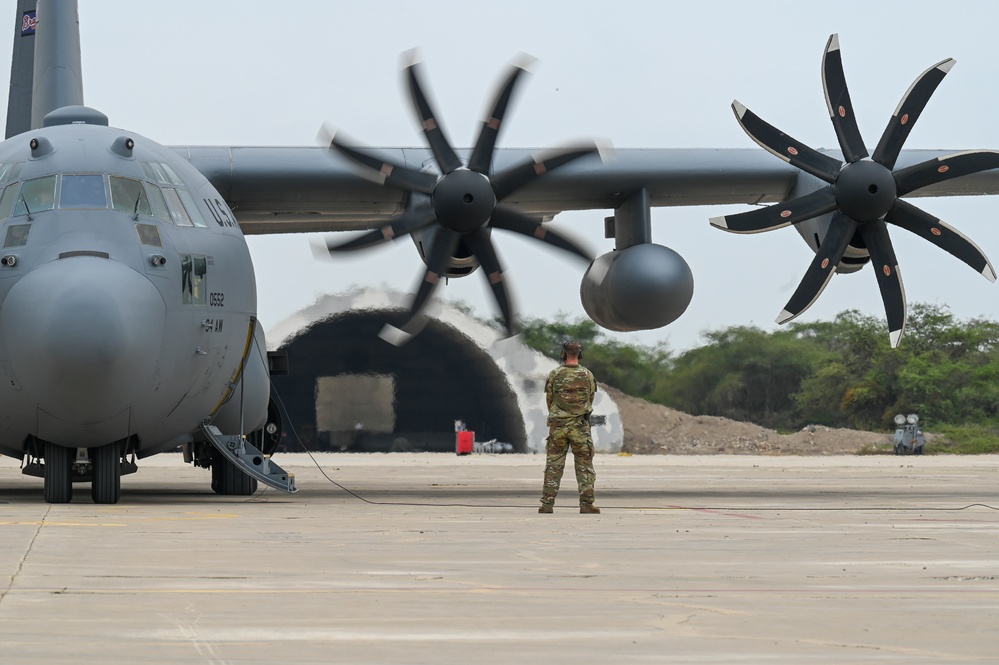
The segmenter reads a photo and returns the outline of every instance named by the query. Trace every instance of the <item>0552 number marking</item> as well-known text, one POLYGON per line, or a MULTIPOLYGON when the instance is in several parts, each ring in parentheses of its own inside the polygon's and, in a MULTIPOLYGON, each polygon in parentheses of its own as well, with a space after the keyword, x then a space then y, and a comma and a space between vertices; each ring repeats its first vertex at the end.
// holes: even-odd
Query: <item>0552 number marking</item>
POLYGON ((209 305, 213 307, 224 307, 224 293, 209 293, 209 305))

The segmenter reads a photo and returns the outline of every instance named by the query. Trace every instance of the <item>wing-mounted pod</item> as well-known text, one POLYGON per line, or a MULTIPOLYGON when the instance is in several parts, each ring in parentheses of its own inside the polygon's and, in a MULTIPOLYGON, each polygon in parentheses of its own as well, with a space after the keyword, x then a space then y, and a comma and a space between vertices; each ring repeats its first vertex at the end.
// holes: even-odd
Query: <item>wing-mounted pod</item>
POLYGON ((609 330, 626 331, 654 329, 667 325, 683 314, 690 302, 693 292, 693 278, 689 266, 679 254, 670 248, 651 242, 651 218, 649 193, 643 188, 630 196, 607 221, 606 237, 615 237, 615 250, 599 257, 591 263, 581 283, 581 298, 584 309, 595 322, 609 330))

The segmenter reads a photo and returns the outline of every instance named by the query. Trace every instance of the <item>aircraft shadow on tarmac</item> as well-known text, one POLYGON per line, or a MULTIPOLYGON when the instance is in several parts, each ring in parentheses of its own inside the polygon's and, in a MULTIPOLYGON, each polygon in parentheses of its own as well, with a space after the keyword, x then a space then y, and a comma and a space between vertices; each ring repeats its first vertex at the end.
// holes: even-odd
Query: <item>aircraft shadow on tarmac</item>
MULTIPOLYGON (((896 489, 861 487, 831 490, 771 489, 747 491, 741 488, 708 490, 691 487, 659 489, 606 488, 598 491, 598 501, 602 508, 626 510, 633 509, 657 510, 738 508, 746 510, 822 510, 849 509, 934 510, 946 505, 955 510, 984 500, 972 490, 960 487, 932 488, 914 486, 907 492, 896 489)), ((433 486, 389 487, 367 484, 349 485, 349 492, 328 482, 310 482, 302 486, 299 494, 292 498, 266 488, 249 497, 219 497, 207 487, 177 488, 176 483, 133 487, 125 486, 120 505, 167 505, 171 504, 228 505, 260 503, 305 504, 311 501, 335 502, 345 507, 352 505, 417 505, 429 507, 510 508, 534 508, 540 494, 520 487, 433 486)), ((0 488, 0 505, 35 504, 41 503, 34 484, 0 488)), ((558 501, 560 507, 571 508, 574 494, 570 487, 558 501)), ((81 495, 76 503, 92 507, 89 497, 81 495)))

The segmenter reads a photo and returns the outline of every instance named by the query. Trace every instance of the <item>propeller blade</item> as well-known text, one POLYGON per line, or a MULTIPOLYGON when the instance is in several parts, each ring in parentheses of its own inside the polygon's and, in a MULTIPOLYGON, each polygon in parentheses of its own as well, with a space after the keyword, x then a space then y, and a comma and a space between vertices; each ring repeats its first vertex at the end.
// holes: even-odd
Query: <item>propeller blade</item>
POLYGON ((905 229, 929 241, 964 262, 992 282, 996 282, 996 273, 989 260, 980 248, 971 240, 939 219, 903 200, 898 200, 885 217, 886 222, 905 229))
POLYGON ((470 250, 478 260, 488 281, 503 318, 505 327, 511 336, 516 334, 516 325, 513 305, 506 284, 501 264, 489 237, 488 232, 481 228, 464 236, 464 240, 470 250))
POLYGON ((891 347, 897 347, 903 334, 907 316, 905 295, 894 251, 883 220, 859 225, 859 230, 871 257, 871 264, 875 271, 885 308, 891 347))
POLYGON ((780 325, 797 317, 812 305, 824 289, 835 272, 857 228, 857 221, 838 213, 834 217, 818 251, 794 293, 775 321, 780 325))
POLYGON ((545 174, 551 172, 585 156, 598 153, 598 148, 595 143, 534 156, 528 160, 496 174, 492 179, 493 188, 496 195, 497 201, 501 201, 545 174))
POLYGON ((832 34, 828 40, 822 63, 822 78, 827 106, 844 157, 849 164, 869 156, 858 127, 843 70, 840 47, 837 34, 832 34))
POLYGON ((402 328, 403 331, 409 331, 421 315, 438 284, 441 276, 445 271, 448 261, 454 254, 460 239, 459 233, 442 226, 433 240, 426 263, 427 265, 424 276, 419 285, 410 306, 409 318, 402 328))
POLYGON ((409 322, 406 329, 399 328, 391 324, 385 324, 379 333, 380 338, 396 347, 400 347, 407 343, 422 330, 426 323, 426 319, 417 319, 409 322))
POLYGON ((829 183, 834 182, 842 166, 839 160, 820 153, 778 130, 737 101, 733 101, 732 107, 738 121, 746 133, 758 144, 772 154, 796 167, 829 183))
POLYGON ((550 228, 530 217, 510 207, 499 205, 495 210, 490 221, 490 227, 506 230, 537 239, 589 261, 594 259, 591 253, 586 250, 568 237, 550 228))
POLYGON ((380 183, 430 195, 433 193, 438 179, 435 175, 408 168, 380 158, 368 151, 363 151, 339 141, 334 134, 330 139, 330 150, 336 150, 356 163, 372 171, 380 183))
POLYGON ((421 237, 420 249, 427 268, 416 288, 408 312, 385 325, 379 336, 397 346, 406 343, 428 323, 424 311, 442 276, 450 273, 452 258, 460 246, 463 256, 467 248, 481 266, 500 309, 504 325, 512 335, 516 332, 515 310, 501 264, 491 241, 491 228, 499 228, 530 236, 591 262, 593 255, 568 237, 548 229, 514 207, 515 199, 505 206, 496 204, 541 176, 600 150, 594 142, 533 156, 521 163, 505 166, 500 173, 493 173, 498 138, 529 61, 523 58, 511 64, 490 102, 475 144, 468 156, 467 168, 450 143, 428 97, 421 67, 409 52, 403 71, 411 102, 441 176, 409 167, 407 156, 397 157, 396 164, 368 149, 354 147, 332 133, 323 136, 325 144, 372 172, 379 182, 411 192, 405 212, 342 242, 328 241, 317 250, 324 258, 335 252, 367 248, 417 232, 421 237))
POLYGON ((526 70, 522 65, 513 65, 509 74, 497 93, 490 112, 486 119, 482 123, 479 135, 468 163, 468 169, 486 175, 490 172, 494 150, 499 133, 513 93, 519 79, 526 70))
POLYGON ((999 152, 987 150, 954 153, 893 172, 897 185, 897 195, 902 196, 927 186, 939 183, 953 178, 999 167, 999 152))
POLYGON ((934 91, 956 62, 954 59, 947 59, 924 71, 913 83, 903 97, 888 124, 874 152, 872 159, 888 168, 893 169, 901 149, 911 130, 934 91))
POLYGON ((422 210, 404 213, 390 222, 368 232, 362 234, 342 243, 334 243, 327 239, 326 245, 330 253, 344 251, 349 251, 368 248, 403 236, 417 230, 428 227, 437 220, 435 213, 427 208, 422 210))
POLYGON ((429 145, 443 174, 447 174, 460 167, 461 163, 448 141, 424 92, 420 79, 418 63, 413 62, 405 68, 414 107, 429 145))
POLYGON ((773 230, 816 217, 837 210, 836 196, 831 187, 827 186, 809 194, 784 202, 742 213, 711 218, 710 223, 714 226, 733 233, 755 233, 773 230))

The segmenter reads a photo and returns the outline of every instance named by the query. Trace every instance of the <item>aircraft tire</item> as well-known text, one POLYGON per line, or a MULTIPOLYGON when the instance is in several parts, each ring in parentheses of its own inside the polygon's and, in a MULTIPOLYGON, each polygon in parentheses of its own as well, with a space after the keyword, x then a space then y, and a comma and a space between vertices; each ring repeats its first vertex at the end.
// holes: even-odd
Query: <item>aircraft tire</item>
POLYGON ((216 494, 224 496, 250 496, 257 492, 258 486, 258 481, 245 474, 232 463, 218 452, 213 452, 211 471, 212 475, 212 489, 216 494))
POLYGON ((75 455, 75 449, 63 447, 46 441, 44 447, 45 457, 44 462, 44 487, 43 491, 44 499, 47 503, 67 503, 71 501, 73 492, 71 468, 75 455))
POLYGON ((121 461, 119 457, 117 444, 113 443, 89 449, 92 465, 91 493, 93 502, 97 504, 115 504, 119 502, 121 494, 121 461))

